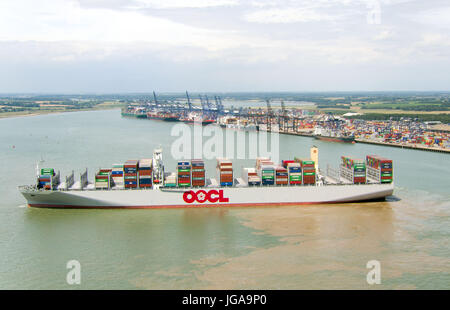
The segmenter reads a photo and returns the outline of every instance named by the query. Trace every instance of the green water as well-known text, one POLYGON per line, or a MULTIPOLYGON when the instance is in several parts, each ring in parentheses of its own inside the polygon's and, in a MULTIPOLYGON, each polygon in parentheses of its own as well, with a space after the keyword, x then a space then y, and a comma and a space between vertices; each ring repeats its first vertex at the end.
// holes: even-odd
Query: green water
MULTIPOLYGON (((327 162, 337 167, 341 154, 363 158, 367 154, 378 154, 394 159, 395 197, 386 202, 344 205, 308 207, 131 210, 52 210, 27 208, 16 186, 34 182, 35 164, 42 157, 49 166, 61 171, 62 175, 89 168, 91 180, 96 169, 131 159, 150 157, 154 148, 163 146, 166 166, 174 171, 175 160, 170 157, 170 145, 177 138, 169 136, 173 123, 120 117, 120 111, 80 112, 5 119, 0 120, 0 154, 1 170, 0 185, 0 289, 78 289, 103 289, 274 288, 351 288, 384 289, 399 288, 450 289, 450 194, 450 156, 443 154, 360 144, 351 145, 320 141, 305 137, 280 136, 281 158, 307 157, 313 144, 319 147, 320 164, 323 168, 327 162), (366 262, 373 259, 379 260, 382 267, 382 285, 369 286, 366 281, 366 262), (81 263, 82 285, 71 286, 66 283, 66 263, 73 258, 81 263)), ((235 160, 235 167, 239 172, 241 166, 250 166, 252 160, 235 160)), ((215 173, 215 160, 206 161, 206 170, 210 175, 215 173)))

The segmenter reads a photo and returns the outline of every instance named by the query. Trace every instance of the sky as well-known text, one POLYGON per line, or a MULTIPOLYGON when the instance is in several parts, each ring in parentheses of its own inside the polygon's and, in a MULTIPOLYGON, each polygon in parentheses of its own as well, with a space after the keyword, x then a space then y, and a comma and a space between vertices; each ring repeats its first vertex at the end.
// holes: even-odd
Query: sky
POLYGON ((83 93, 162 92, 203 91, 207 92, 248 91, 331 91, 450 90, 450 2, 445 0, 172 0, 0 0, 0 93, 83 93))

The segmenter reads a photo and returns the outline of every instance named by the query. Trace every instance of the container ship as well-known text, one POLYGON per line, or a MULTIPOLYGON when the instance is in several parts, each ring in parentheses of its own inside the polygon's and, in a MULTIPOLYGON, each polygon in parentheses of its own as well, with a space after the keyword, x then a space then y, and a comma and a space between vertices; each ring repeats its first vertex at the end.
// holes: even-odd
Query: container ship
POLYGON ((333 142, 354 143, 355 143, 355 139, 353 135, 345 135, 335 130, 331 130, 322 128, 320 127, 316 127, 316 128, 313 135, 315 139, 333 142))
POLYGON ((61 208, 176 208, 209 207, 284 206, 294 205, 340 203, 380 200, 393 194, 394 189, 392 167, 392 160, 369 154, 364 160, 343 156, 340 163, 340 170, 324 175, 318 167, 318 148, 311 148, 310 158, 296 158, 276 164, 269 158, 257 158, 254 167, 242 168, 240 177, 236 177, 233 162, 226 158, 217 158, 216 178, 207 178, 204 162, 201 158, 177 162, 175 172, 167 172, 164 168, 161 149, 155 150, 151 159, 128 160, 121 164, 114 164, 109 168, 101 168, 95 173, 94 182, 89 182, 87 168, 80 176, 79 180, 75 182, 74 171, 62 181, 59 173, 52 168, 37 168, 36 184, 18 187, 30 207, 61 208))
POLYGON ((186 117, 181 117, 180 116, 179 121, 189 124, 191 124, 198 123, 204 126, 207 125, 212 124, 216 122, 215 120, 202 115, 202 114, 193 113, 189 113, 186 117))
POLYGON ((146 114, 144 109, 142 108, 138 108, 136 109, 122 109, 121 114, 122 116, 127 117, 145 118, 147 118, 147 114, 146 114))

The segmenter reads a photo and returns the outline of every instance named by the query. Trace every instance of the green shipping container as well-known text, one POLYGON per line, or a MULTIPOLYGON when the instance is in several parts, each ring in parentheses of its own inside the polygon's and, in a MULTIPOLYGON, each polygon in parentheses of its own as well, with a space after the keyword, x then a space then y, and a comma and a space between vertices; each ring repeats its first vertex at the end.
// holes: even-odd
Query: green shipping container
POLYGON ((302 161, 302 164, 305 165, 314 165, 314 161, 302 161))
POLYGON ((315 172, 304 172, 303 174, 304 176, 308 176, 315 175, 315 172))
POLYGON ((42 168, 41 171, 41 175, 53 175, 54 173, 54 169, 52 168, 42 168))
POLYGON ((96 177, 95 181, 98 182, 108 182, 108 180, 106 179, 97 179, 96 177))

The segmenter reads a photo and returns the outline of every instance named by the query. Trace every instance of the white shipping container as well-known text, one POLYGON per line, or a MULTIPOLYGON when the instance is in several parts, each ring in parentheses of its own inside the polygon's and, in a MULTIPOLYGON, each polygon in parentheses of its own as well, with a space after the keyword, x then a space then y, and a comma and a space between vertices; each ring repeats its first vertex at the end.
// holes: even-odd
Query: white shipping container
POLYGON ((139 162, 138 166, 141 167, 152 167, 152 159, 141 159, 139 162))
POLYGON ((300 163, 294 162, 296 163, 289 163, 288 162, 287 167, 301 167, 300 163))
POLYGON ((109 188, 109 184, 106 182, 95 182, 95 188, 109 188))

